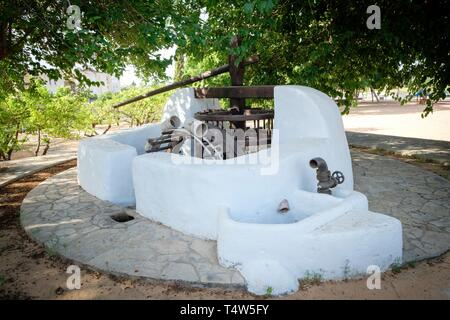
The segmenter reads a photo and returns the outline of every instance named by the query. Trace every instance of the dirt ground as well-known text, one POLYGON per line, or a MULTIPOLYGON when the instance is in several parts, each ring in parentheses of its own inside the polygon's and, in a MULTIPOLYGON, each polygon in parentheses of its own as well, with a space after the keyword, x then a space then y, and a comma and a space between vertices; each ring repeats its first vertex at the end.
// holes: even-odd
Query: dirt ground
MULTIPOLYGON (((79 140, 74 140, 59 138, 52 138, 49 150, 48 149, 47 155, 57 154, 61 155, 69 153, 74 153, 77 149, 79 140)), ((37 136, 33 135, 21 135, 20 138, 27 138, 27 142, 23 145, 22 149, 12 154, 12 160, 15 160, 27 157, 31 157, 35 156, 35 151, 37 144, 37 136)), ((129 125, 124 122, 119 125, 120 126, 114 125, 108 130, 108 133, 116 132, 120 130, 129 128, 129 125)), ((108 127, 105 125, 100 125, 96 127, 96 131, 100 134, 108 127)), ((44 149, 44 146, 41 146, 39 153, 41 156, 44 149)))
MULTIPOLYGON (((240 289, 206 288, 197 288, 177 282, 121 278, 116 276, 90 270, 81 265, 81 290, 67 290, 66 281, 69 275, 65 272, 71 262, 56 256, 28 238, 20 225, 19 216, 20 204, 27 193, 42 181, 53 175, 76 165, 75 160, 42 171, 6 186, 0 189, 0 299, 261 299, 265 297, 251 295, 240 289)), ((399 268, 382 275, 381 290, 368 290, 366 284, 366 279, 352 280, 337 282, 303 283, 299 292, 279 299, 450 299, 450 252, 440 257, 399 268)))
POLYGON ((434 111, 425 118, 420 117, 425 106, 414 102, 409 103, 402 106, 397 102, 393 101, 375 102, 359 102, 357 107, 351 109, 350 114, 342 117, 345 130, 357 132, 398 136, 436 140, 450 141, 450 101, 447 97, 447 99, 438 103, 433 106, 434 111))

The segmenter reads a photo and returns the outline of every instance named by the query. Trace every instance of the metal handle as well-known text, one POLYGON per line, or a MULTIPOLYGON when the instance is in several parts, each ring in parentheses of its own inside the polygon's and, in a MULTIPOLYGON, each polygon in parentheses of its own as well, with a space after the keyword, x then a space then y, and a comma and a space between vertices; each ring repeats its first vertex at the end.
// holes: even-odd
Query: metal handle
POLYGON ((345 177, 342 172, 338 171, 334 171, 332 174, 332 176, 336 181, 338 184, 342 184, 345 180, 345 177))

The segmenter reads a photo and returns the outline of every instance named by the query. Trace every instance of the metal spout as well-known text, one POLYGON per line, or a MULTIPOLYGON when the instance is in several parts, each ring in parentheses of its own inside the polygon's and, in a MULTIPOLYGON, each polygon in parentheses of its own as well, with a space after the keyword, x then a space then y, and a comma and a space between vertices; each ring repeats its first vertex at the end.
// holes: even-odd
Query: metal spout
POLYGON ((331 174, 330 170, 328 168, 326 161, 319 157, 311 159, 309 163, 312 168, 317 169, 317 181, 318 179, 317 188, 318 193, 332 194, 330 189, 335 187, 339 184, 343 183, 345 179, 344 175, 340 171, 336 171, 331 174))

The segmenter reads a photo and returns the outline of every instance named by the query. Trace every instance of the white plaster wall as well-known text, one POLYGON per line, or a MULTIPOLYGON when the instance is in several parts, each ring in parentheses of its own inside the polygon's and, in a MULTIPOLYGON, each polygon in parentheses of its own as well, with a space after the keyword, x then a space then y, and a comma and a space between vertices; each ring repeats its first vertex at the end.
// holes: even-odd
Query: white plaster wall
MULTIPOLYGON (((203 160, 198 164, 180 164, 176 157, 187 157, 164 153, 155 153, 139 156, 133 162, 133 181, 136 192, 136 209, 142 215, 161 222, 185 233, 209 239, 216 239, 218 226, 217 206, 228 206, 235 215, 244 219, 250 218, 260 209, 261 203, 269 202, 273 203, 289 196, 298 189, 316 193, 317 186, 316 171, 309 166, 309 161, 318 155, 327 161, 331 171, 338 170, 342 171, 346 177, 345 186, 334 190, 352 190, 353 184, 351 161, 340 114, 335 103, 313 89, 300 86, 276 86, 275 91, 275 127, 280 133, 279 154, 270 155, 279 162, 279 169, 272 175, 261 175, 265 163, 251 164, 250 158, 260 156, 264 151, 222 161, 203 160), (233 164, 240 161, 244 164, 233 164)), ((169 109, 175 112, 180 108, 177 94, 189 100, 189 95, 181 91, 174 95, 169 109)), ((187 112, 179 112, 182 122, 189 116, 187 112)))
MULTIPOLYGON (((120 89, 120 82, 118 78, 112 75, 105 73, 87 69, 85 70, 80 70, 87 78, 93 81, 100 81, 104 83, 98 86, 90 86, 89 89, 91 92, 97 95, 103 94, 109 92, 118 92, 120 89)), ((40 76, 45 82, 45 84, 49 92, 54 93, 61 87, 64 87, 66 83, 65 79, 51 80, 45 74, 40 76)))
POLYGON ((402 252, 402 230, 400 221, 388 216, 366 210, 359 210, 351 209, 326 222, 312 223, 306 219, 298 223, 282 224, 256 224, 236 222, 226 211, 222 211, 219 226, 219 235, 217 240, 219 261, 223 265, 229 267, 233 266, 240 270, 246 280, 249 291, 258 294, 264 294, 269 286, 274 294, 284 294, 298 290, 298 279, 319 274, 322 279, 339 279, 355 277, 365 274, 369 265, 377 265, 383 272, 393 263, 401 262, 402 252), (309 228, 315 224, 315 228, 309 228))
POLYGON ((65 83, 63 79, 59 79, 55 81, 56 80, 51 80, 47 78, 46 86, 49 92, 53 94, 54 94, 57 92, 58 88, 63 87, 65 83))
POLYGON ((160 132, 160 128, 159 124, 152 124, 137 128, 126 130, 113 134, 100 136, 83 140, 79 143, 77 155, 78 160, 77 163, 78 183, 83 189, 101 199, 125 206, 134 205, 135 201, 131 170, 132 161, 134 157, 144 152, 143 148, 148 137, 157 137, 160 132))
MULTIPOLYGON (((146 125, 137 128, 133 128, 110 134, 98 136, 80 141, 78 148, 78 181, 80 186, 88 192, 101 199, 126 206, 135 204, 135 199, 131 168, 133 159, 138 155, 145 153, 144 147, 148 139, 160 136, 161 132, 161 127, 159 123, 146 125)), ((191 117, 195 112, 210 108, 220 108, 217 99, 195 99, 193 87, 177 90, 168 100, 163 110, 162 121, 169 118, 173 115, 180 115, 184 122, 186 116, 191 117)), ((158 186, 153 182, 153 188, 158 186)))
POLYGON ((316 183, 315 170, 309 167, 309 160, 318 155, 326 158, 329 154, 322 149, 326 146, 323 140, 311 139, 304 139, 293 143, 290 148, 284 148, 280 150, 278 171, 272 175, 261 175, 265 163, 252 164, 249 159, 264 152, 243 156, 243 164, 235 164, 237 158, 225 160, 199 160, 199 164, 180 164, 181 160, 174 160, 186 156, 163 153, 144 154, 135 158, 133 162, 133 181, 136 194, 136 210, 142 215, 170 226, 185 233, 209 239, 216 239, 218 219, 217 212, 217 206, 223 205, 232 208, 234 213, 243 219, 251 218, 266 202, 278 201, 276 205, 283 199, 291 196, 298 187, 316 194, 316 183))
POLYGON ((102 82, 102 84, 98 86, 89 86, 90 91, 97 95, 100 95, 109 92, 118 92, 120 89, 120 82, 118 78, 112 75, 102 72, 86 69, 88 70, 82 70, 82 73, 88 78, 93 81, 102 82))
POLYGON ((183 88, 175 91, 170 97, 165 106, 163 115, 161 121, 168 120, 170 116, 175 115, 179 117, 181 121, 182 126, 185 124, 186 120, 194 118, 195 113, 208 109, 220 109, 219 99, 196 99, 195 97, 194 88, 183 88))
POLYGON ((144 147, 149 137, 158 137, 161 133, 161 127, 159 123, 156 124, 149 124, 134 128, 126 129, 119 132, 101 136, 95 137, 99 140, 112 140, 122 144, 130 146, 136 149, 138 155, 145 153, 144 147))
MULTIPOLYGON (((173 164, 173 158, 180 158, 185 156, 161 153, 143 155, 135 158, 133 162, 133 180, 136 192, 136 210, 144 216, 161 222, 185 233, 209 239, 215 239, 217 234, 217 218, 216 209, 217 205, 229 205, 241 212, 251 214, 256 205, 263 199, 271 197, 282 191, 274 176, 261 176, 259 166, 243 165, 230 165, 226 164, 228 160, 221 164, 210 164, 215 160, 207 160, 202 164, 173 164)), ((294 181, 286 175, 286 184, 291 185, 294 181)))
POLYGON ((324 158, 332 172, 336 170, 343 172, 346 179, 344 183, 337 188, 353 189, 353 175, 350 154, 341 116, 337 105, 332 99, 323 93, 313 88, 302 86, 276 86, 274 90, 275 115, 274 124, 274 129, 280 130, 280 144, 289 144, 302 139, 309 138, 321 138, 326 139, 327 144, 324 148, 327 154, 324 158))

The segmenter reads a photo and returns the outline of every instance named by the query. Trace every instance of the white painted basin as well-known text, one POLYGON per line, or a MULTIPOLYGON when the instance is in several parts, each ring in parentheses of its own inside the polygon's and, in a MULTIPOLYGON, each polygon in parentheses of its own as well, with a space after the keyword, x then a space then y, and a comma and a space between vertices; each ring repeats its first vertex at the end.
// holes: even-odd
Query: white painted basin
POLYGON ((338 279, 354 277, 366 273, 368 266, 377 265, 383 272, 393 263, 402 261, 402 231, 400 221, 388 216, 367 211, 367 200, 364 195, 354 191, 339 195, 341 197, 297 191, 288 199, 292 209, 284 216, 276 211, 278 203, 274 203, 255 213, 252 219, 243 219, 229 208, 221 208, 217 241, 219 262, 224 266, 237 268, 247 281, 248 290, 257 294, 265 294, 269 289, 274 294, 284 294, 298 290, 298 280, 313 275, 326 279, 338 279))
POLYGON ((332 215, 332 210, 337 207, 341 206, 343 202, 342 198, 316 193, 299 190, 296 190, 289 196, 285 198, 289 204, 289 210, 285 213, 279 213, 278 208, 279 203, 272 200, 268 201, 262 201, 260 207, 255 210, 251 215, 240 215, 235 212, 229 212, 231 219, 237 222, 252 224, 289 224, 298 222, 319 215, 332 215))

